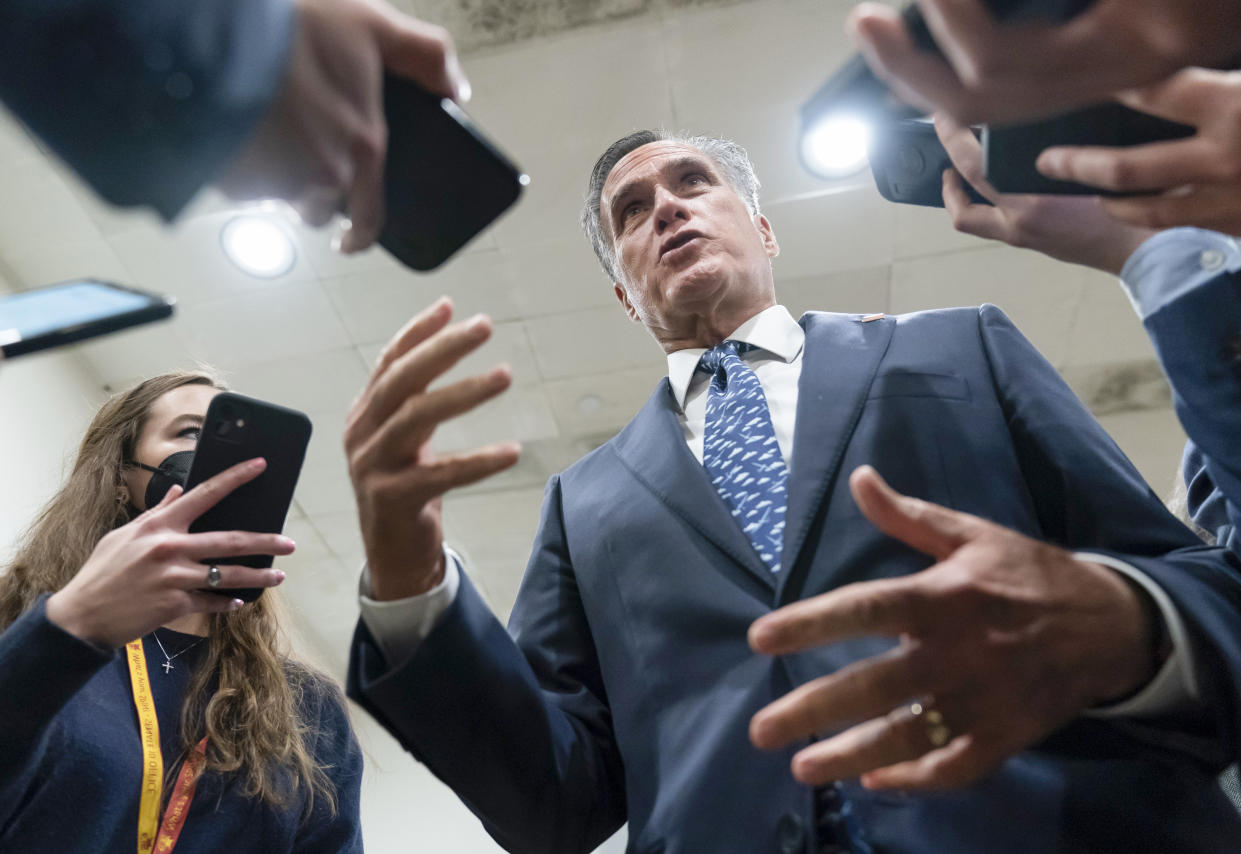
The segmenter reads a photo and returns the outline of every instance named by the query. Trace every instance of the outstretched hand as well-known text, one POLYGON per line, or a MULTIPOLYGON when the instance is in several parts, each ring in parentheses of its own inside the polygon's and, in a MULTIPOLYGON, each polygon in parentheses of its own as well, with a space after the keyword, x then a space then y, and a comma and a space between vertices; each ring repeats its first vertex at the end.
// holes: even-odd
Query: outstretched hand
POLYGON ((370 574, 371 596, 379 601, 403 598, 427 592, 444 577, 441 496, 451 489, 481 480, 516 463, 521 448, 514 442, 502 442, 460 454, 440 455, 431 450, 432 434, 441 423, 464 414, 505 391, 511 383, 511 370, 502 364, 483 374, 433 389, 429 386, 461 359, 481 346, 491 336, 491 321, 482 314, 451 326, 452 304, 443 297, 414 318, 387 344, 366 387, 350 409, 345 427, 345 448, 357 503, 370 574))
POLYGON ((936 558, 936 565, 910 576, 852 584, 787 606, 757 620, 748 633, 753 649, 765 655, 785 655, 859 636, 884 636, 901 639, 891 650, 802 685, 757 713, 751 721, 751 739, 758 748, 772 749, 836 733, 797 752, 791 766, 796 780, 815 785, 856 776, 869 788, 938 789, 968 785, 1089 707, 1130 693, 1154 676, 1149 626, 1138 594, 1116 572, 982 519, 894 492, 868 465, 854 471, 849 484, 860 509, 882 532, 936 558))
MULTIPOLYGON (((205 592, 208 567, 199 561, 257 554, 279 556, 291 554, 296 546, 291 539, 277 534, 231 531, 188 533, 189 525, 235 490, 260 475, 266 468, 265 460, 255 459, 229 468, 183 494, 180 485, 174 485, 159 504, 103 537, 77 575, 61 590, 49 597, 46 608, 47 618, 76 637, 104 646, 118 647, 187 614, 234 611, 243 605, 241 600, 205 592)), ((220 589, 275 587, 286 575, 280 570, 220 565, 220 589)))

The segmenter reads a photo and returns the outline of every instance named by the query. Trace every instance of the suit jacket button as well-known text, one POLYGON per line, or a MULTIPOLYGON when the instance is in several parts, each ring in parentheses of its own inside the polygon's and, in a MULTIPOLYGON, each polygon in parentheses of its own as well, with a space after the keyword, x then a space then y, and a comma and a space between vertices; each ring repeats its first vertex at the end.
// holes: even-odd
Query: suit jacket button
POLYGON ((795 815, 787 813, 780 817, 777 828, 781 854, 796 854, 804 850, 806 834, 802 820, 795 815))

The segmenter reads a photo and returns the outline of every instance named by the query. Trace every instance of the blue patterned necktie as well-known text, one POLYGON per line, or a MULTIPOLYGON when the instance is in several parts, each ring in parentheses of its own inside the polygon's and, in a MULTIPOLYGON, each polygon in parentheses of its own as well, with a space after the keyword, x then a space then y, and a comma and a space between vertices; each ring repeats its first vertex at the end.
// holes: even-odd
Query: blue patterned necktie
POLYGON ((705 418, 703 461, 715 487, 762 560, 773 574, 779 572, 787 501, 787 468, 778 445, 766 399, 757 375, 739 358, 739 351, 752 348, 740 342, 726 341, 704 353, 699 364, 712 373, 705 418))

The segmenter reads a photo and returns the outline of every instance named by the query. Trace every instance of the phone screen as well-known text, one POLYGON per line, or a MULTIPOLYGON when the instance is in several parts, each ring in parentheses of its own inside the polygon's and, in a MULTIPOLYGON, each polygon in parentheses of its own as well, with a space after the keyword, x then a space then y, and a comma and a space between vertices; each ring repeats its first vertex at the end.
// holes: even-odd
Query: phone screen
POLYGON ((82 280, 44 287, 0 297, 0 349, 9 357, 81 340, 169 316, 172 312, 172 301, 165 297, 100 281, 82 280))

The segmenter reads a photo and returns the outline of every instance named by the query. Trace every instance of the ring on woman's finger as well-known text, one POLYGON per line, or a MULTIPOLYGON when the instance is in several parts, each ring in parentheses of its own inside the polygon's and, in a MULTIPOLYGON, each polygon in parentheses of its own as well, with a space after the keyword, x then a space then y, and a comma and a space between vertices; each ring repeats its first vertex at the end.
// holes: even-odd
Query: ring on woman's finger
POLYGON ((214 589, 220 586, 222 579, 221 573, 219 567, 212 565, 207 572, 206 582, 208 586, 214 589))

